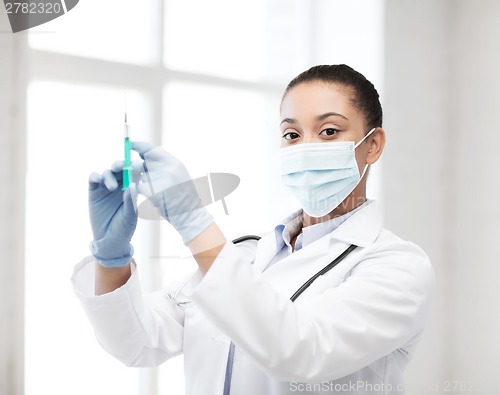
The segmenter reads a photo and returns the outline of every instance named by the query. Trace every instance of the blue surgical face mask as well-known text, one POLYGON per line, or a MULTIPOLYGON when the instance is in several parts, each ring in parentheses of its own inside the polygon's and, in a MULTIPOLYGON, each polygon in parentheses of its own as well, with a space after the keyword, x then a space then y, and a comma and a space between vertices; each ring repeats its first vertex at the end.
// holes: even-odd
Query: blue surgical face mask
POLYGON ((311 217, 321 217, 331 212, 350 194, 359 183, 369 166, 365 165, 363 172, 360 176, 355 156, 355 149, 377 128, 373 128, 363 139, 356 144, 352 141, 298 144, 293 146, 280 149, 281 178, 283 183, 288 187, 297 199, 301 202, 303 210, 311 217))

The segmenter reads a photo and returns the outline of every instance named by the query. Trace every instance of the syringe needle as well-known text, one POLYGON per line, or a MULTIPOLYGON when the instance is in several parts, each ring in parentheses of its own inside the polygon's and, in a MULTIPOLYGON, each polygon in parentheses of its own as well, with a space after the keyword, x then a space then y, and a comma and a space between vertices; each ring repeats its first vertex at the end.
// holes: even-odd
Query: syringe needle
POLYGON ((132 173, 131 152, 131 145, 129 137, 130 137, 129 130, 129 126, 127 120, 127 114, 126 103, 125 106, 124 129, 124 153, 123 176, 123 190, 128 188, 132 179, 132 173))

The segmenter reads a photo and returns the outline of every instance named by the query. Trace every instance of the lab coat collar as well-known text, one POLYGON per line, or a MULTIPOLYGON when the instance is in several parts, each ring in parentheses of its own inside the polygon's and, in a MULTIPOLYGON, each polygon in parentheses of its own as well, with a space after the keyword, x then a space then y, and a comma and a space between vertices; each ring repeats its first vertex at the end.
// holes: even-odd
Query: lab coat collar
POLYGON ((374 242, 378 236, 383 226, 383 220, 377 200, 368 200, 362 208, 355 213, 330 234, 331 239, 334 239, 345 242, 349 244, 354 244, 360 247, 366 247, 374 242))
MULTIPOLYGON (((366 247, 374 242, 382 229, 382 216, 379 209, 377 200, 368 200, 365 204, 348 219, 332 232, 324 236, 312 243, 306 248, 308 257, 323 256, 329 253, 334 242, 341 242, 348 245, 354 244, 360 247, 366 247)), ((256 253, 255 265, 258 269, 262 270, 276 254, 281 247, 277 245, 276 232, 270 232, 259 241, 256 253)), ((302 249, 287 258, 303 254, 302 249)), ((287 218, 294 217, 295 213, 287 218)))

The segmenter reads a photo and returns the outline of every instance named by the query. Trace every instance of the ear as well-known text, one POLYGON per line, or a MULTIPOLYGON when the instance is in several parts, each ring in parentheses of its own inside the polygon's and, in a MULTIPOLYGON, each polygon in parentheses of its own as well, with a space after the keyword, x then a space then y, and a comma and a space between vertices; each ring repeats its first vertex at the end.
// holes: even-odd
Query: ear
POLYGON ((385 136, 385 132, 382 127, 378 127, 367 139, 368 150, 367 152, 366 163, 370 165, 375 163, 381 155, 385 146, 386 137, 385 136))

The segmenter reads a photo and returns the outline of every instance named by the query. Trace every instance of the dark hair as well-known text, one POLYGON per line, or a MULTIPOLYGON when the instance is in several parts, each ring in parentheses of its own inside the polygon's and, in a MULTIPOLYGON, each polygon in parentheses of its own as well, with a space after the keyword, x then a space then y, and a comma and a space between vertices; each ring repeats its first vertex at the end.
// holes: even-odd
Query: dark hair
POLYGON ((378 93, 373 84, 360 73, 344 64, 338 65, 321 65, 315 66, 301 73, 290 82, 285 90, 283 99, 292 88, 302 83, 317 81, 322 81, 328 83, 334 83, 342 85, 352 90, 352 95, 351 100, 354 106, 362 112, 365 118, 368 129, 382 126, 383 114, 378 93))

